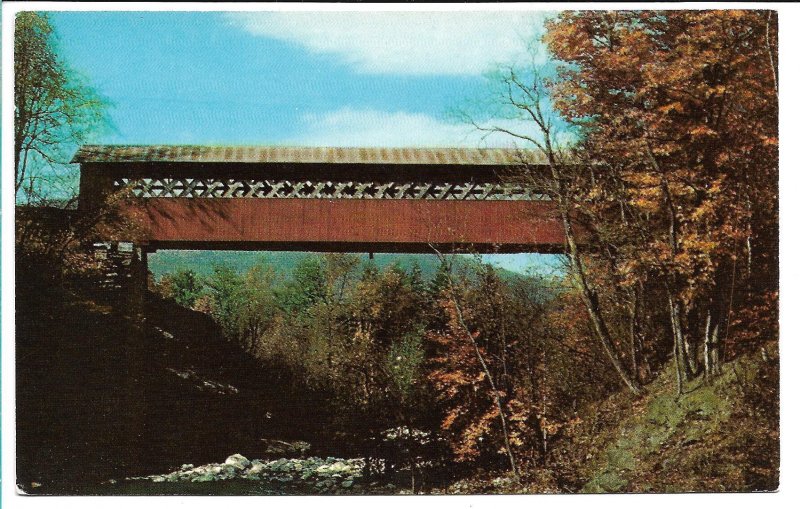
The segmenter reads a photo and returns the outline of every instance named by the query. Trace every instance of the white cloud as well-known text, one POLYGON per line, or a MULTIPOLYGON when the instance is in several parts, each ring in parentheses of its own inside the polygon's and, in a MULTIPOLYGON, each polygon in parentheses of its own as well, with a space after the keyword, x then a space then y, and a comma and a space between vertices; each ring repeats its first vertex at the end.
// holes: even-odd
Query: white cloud
MULTIPOLYGON (((235 25, 254 35, 282 40, 298 44, 313 52, 333 54, 362 73, 424 75, 429 74, 452 75, 476 75, 491 69, 495 64, 514 62, 526 57, 527 47, 541 31, 545 13, 541 12, 489 12, 246 12, 228 13, 227 17, 235 25)), ((540 64, 546 57, 541 50, 537 55, 540 64)))
MULTIPOLYGON (((421 113, 389 112, 368 109, 362 110, 345 108, 318 114, 306 114, 303 118, 306 124, 305 133, 281 142, 292 145, 356 147, 453 147, 510 148, 520 144, 513 137, 500 133, 487 133, 478 131, 469 125, 449 123, 421 113)), ((487 122, 487 125, 498 125, 513 132, 531 133, 532 124, 516 121, 498 120, 487 122)))

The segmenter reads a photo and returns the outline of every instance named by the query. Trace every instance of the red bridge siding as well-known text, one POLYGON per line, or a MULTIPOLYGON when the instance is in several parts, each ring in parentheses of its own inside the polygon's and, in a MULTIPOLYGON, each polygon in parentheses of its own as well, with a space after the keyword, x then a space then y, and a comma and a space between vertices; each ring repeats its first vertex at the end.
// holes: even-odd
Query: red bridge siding
MULTIPOLYGON (((143 230, 136 241, 150 246, 146 249, 243 249, 378 252, 431 252, 430 243, 445 251, 468 249, 503 252, 563 252, 564 231, 552 202, 508 199, 490 200, 347 198, 279 198, 267 197, 229 198, 217 196, 186 198, 161 196, 160 192, 127 203, 125 210, 143 230)), ((503 176, 519 168, 524 158, 525 164, 544 167, 548 161, 538 152, 499 149, 264 147, 156 146, 83 146, 73 160, 81 165, 80 209, 91 210, 102 205, 106 197, 119 189, 120 180, 152 179, 283 180, 297 182, 428 183, 501 183, 503 176)))
POLYGON ((293 249, 317 245, 338 244, 364 248, 370 251, 381 251, 369 247, 382 244, 409 251, 429 250, 428 244, 448 244, 492 246, 499 251, 559 251, 564 241, 563 227, 551 202, 511 201, 356 200, 217 198, 149 198, 129 207, 128 212, 144 230, 145 237, 156 247, 224 248, 227 243, 239 249, 260 244, 293 249))

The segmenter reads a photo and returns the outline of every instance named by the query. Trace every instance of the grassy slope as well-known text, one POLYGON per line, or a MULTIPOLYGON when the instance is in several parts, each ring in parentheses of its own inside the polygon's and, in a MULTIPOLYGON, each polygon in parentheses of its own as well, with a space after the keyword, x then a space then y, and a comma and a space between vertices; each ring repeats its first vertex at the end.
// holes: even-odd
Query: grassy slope
POLYGON ((722 366, 722 375, 709 385, 700 378, 689 383, 686 394, 677 400, 673 365, 665 367, 660 376, 647 386, 647 393, 638 400, 623 390, 593 407, 580 412, 578 424, 554 440, 548 466, 526 471, 520 481, 513 480, 507 472, 483 472, 452 484, 442 493, 642 493, 771 491, 778 489, 779 457, 778 412, 778 360, 777 343, 771 343, 762 351, 744 355, 722 366))
POLYGON ((676 400, 674 371, 667 369, 648 388, 648 394, 636 402, 624 395, 604 403, 585 422, 597 424, 614 404, 618 405, 608 420, 610 424, 596 432, 583 434, 584 462, 576 465, 582 492, 659 492, 752 491, 777 489, 779 452, 777 410, 778 363, 777 344, 772 344, 761 352, 745 355, 723 366, 723 374, 710 385, 699 379, 690 383, 684 396, 676 400))

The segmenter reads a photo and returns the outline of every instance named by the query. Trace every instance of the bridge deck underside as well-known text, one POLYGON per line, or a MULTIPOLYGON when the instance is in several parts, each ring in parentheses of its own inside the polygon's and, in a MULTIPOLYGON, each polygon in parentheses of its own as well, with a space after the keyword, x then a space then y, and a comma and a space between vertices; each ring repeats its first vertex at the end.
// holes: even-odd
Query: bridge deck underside
POLYGON ((129 205, 126 211, 142 229, 142 236, 152 249, 227 249, 371 252, 431 252, 433 246, 442 251, 513 252, 558 252, 563 250, 564 231, 550 201, 489 201, 278 199, 148 198, 129 205))

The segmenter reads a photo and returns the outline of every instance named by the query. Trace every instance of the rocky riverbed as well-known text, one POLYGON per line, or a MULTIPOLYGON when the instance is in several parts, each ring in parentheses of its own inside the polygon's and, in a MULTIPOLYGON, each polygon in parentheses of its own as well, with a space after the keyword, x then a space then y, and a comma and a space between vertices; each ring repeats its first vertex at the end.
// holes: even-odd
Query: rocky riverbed
MULTIPOLYGON (((272 460, 248 459, 239 453, 230 456, 222 463, 214 463, 197 466, 186 464, 179 469, 166 474, 129 478, 120 483, 133 483, 141 487, 143 483, 172 483, 185 485, 189 483, 223 483, 246 486, 258 484, 262 493, 283 494, 331 494, 382 493, 393 492, 396 487, 390 484, 383 485, 373 482, 367 482, 365 478, 366 461, 362 458, 348 459, 330 457, 324 458, 315 457, 290 459, 284 458, 272 460)), ((161 489, 153 484, 153 490, 142 490, 172 492, 179 491, 172 489, 161 489)))
POLYGON ((372 452, 370 461, 361 456, 353 458, 306 456, 312 448, 310 443, 298 440, 288 441, 273 439, 259 439, 255 454, 266 459, 249 459, 242 454, 229 455, 223 462, 200 465, 184 464, 179 469, 166 473, 107 481, 92 493, 101 494, 178 494, 193 495, 206 494, 235 495, 240 494, 263 495, 338 494, 401 494, 420 489, 420 483, 434 465, 431 458, 441 440, 424 431, 398 426, 380 433, 365 449, 372 452), (409 465, 409 450, 418 451, 413 457, 413 471, 409 465))

